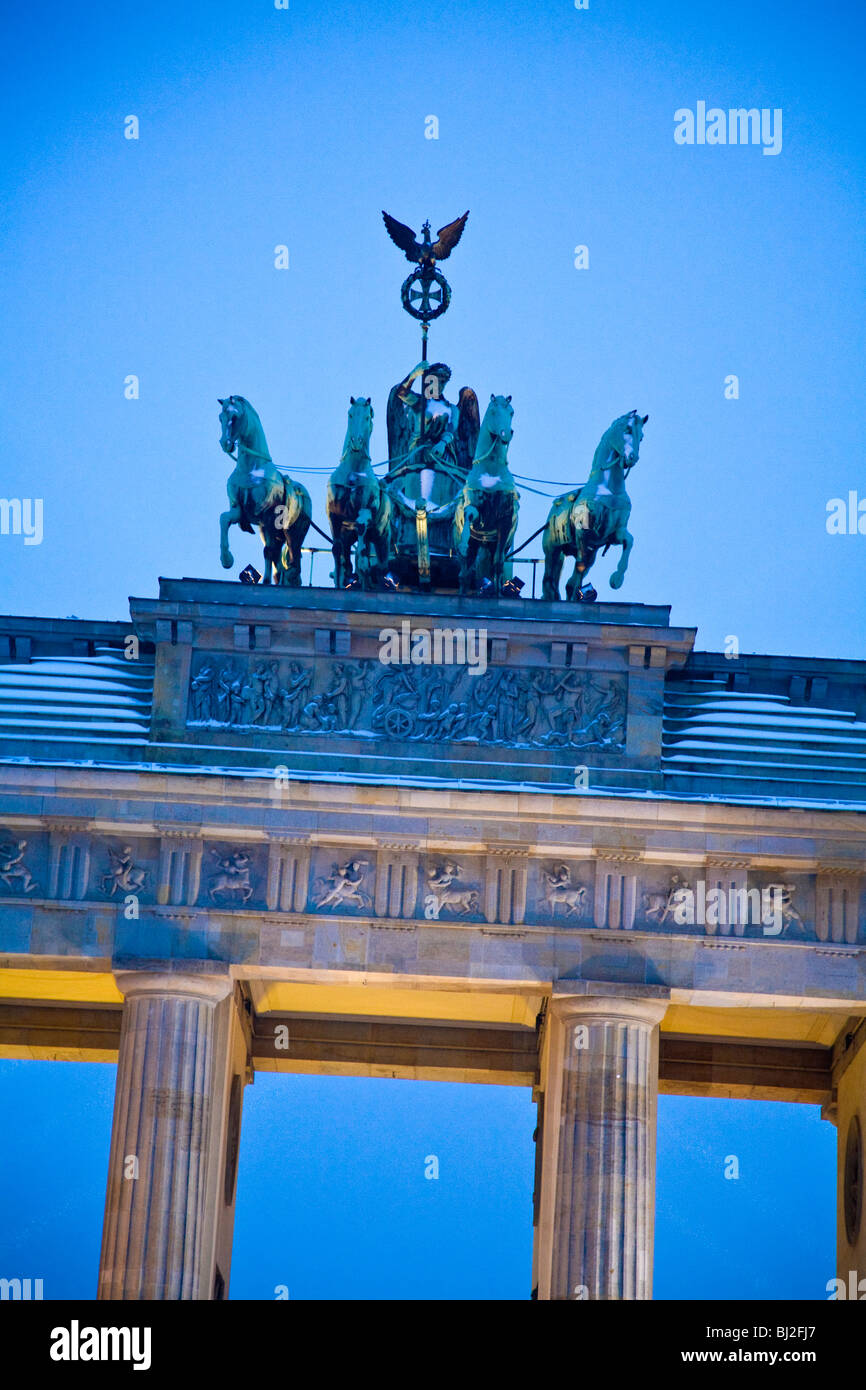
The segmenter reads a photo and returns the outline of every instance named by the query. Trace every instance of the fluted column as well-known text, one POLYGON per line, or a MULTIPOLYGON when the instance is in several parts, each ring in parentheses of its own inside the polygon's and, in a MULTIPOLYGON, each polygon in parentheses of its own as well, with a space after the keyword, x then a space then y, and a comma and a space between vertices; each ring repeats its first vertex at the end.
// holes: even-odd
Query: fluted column
POLYGON ((544 1106, 541 1139, 541 1196, 537 1237, 538 1298, 543 1299, 649 1299, 652 1295, 652 1273, 658 1061, 658 1027, 667 1003, 655 993, 642 997, 555 993, 549 1007, 543 1071, 544 1106))
POLYGON ((99 1299, 210 1299, 213 1295, 213 1195, 217 1187, 212 1170, 214 1150, 222 1136, 226 1069, 231 1031, 218 1016, 218 1007, 233 988, 228 976, 133 972, 121 972, 115 977, 125 1000, 118 1065, 98 1294, 99 1299))

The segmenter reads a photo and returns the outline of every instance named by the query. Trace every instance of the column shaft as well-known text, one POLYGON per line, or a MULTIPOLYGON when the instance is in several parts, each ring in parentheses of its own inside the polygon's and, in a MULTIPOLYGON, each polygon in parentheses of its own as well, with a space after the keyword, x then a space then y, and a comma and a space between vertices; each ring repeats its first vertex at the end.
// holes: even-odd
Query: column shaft
POLYGON ((545 1299, 651 1299, 658 1052, 658 1025, 666 1004, 657 999, 554 996, 549 1013, 545 1066, 538 1274, 538 1297, 545 1299))
POLYGON ((116 978, 126 998, 120 1044, 98 1296, 102 1299, 210 1299, 213 1261, 205 1257, 213 1148, 222 1135, 226 1063, 225 1028, 219 1029, 222 1045, 217 1056, 217 1006, 231 991, 229 978, 123 973, 116 978))

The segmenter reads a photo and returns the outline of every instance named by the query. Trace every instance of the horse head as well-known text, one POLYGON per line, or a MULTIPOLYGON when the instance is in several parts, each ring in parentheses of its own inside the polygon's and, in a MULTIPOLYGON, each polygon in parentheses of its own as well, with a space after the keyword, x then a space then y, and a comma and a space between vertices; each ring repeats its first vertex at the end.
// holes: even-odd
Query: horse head
POLYGON ((512 420, 514 412, 511 403, 512 397, 492 394, 482 422, 482 432, 488 434, 492 442, 500 442, 506 445, 510 443, 513 436, 512 420))
POLYGON ((228 396, 223 400, 219 398, 222 408, 220 415, 220 448, 233 455, 237 446, 246 440, 252 426, 252 417, 256 416, 256 412, 244 396, 228 396))
POLYGON ((233 455, 237 445, 243 434, 247 402, 243 397, 233 395, 224 399, 218 397, 218 401, 222 408, 219 416, 221 428, 220 446, 226 453, 233 455))
POLYGON ((222 449, 231 455, 237 451, 238 458, 242 448, 262 459, 271 461, 261 421, 257 413, 248 400, 241 395, 233 395, 224 399, 218 399, 221 406, 220 421, 222 430, 220 442, 222 449))
POLYGON ((643 427, 648 419, 648 415, 641 417, 635 409, 613 422, 609 432, 611 445, 621 457, 626 472, 637 463, 643 434, 643 427))
POLYGON ((368 453, 369 440, 372 432, 373 418, 374 413, 371 398, 350 397, 350 403, 344 453, 368 453))

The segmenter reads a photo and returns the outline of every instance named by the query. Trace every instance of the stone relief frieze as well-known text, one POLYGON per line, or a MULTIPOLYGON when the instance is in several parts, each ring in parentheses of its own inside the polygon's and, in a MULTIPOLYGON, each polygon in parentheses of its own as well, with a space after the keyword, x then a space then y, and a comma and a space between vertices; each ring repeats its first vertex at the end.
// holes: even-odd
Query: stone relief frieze
POLYGON ((0 880, 14 895, 25 894, 38 891, 39 885, 25 860, 28 847, 28 840, 4 835, 0 839, 0 880))
POLYGON ((734 872, 720 875, 718 865, 709 867, 710 879, 673 872, 664 887, 647 886, 641 895, 642 909, 636 924, 680 933, 698 932, 710 937, 717 935, 758 938, 818 940, 818 932, 804 917, 814 920, 814 904, 808 879, 792 882, 751 875, 737 864, 734 872), (809 893, 809 904, 802 901, 809 893))
POLYGON ((536 858, 512 847, 500 855, 490 846, 482 853, 431 857, 412 839, 384 842, 364 858, 309 843, 306 835, 243 844, 217 841, 179 830, 112 840, 54 827, 50 838, 38 830, 0 829, 0 898, 92 902, 121 910, 131 896, 162 908, 275 913, 289 909, 304 914, 370 916, 385 924, 421 917, 431 922, 486 922, 501 928, 605 929, 693 936, 721 941, 805 942, 852 947, 865 939, 866 875, 836 866, 810 873, 747 868, 744 860, 709 863, 703 868, 666 867, 602 853, 573 860, 536 858))
POLYGON ((190 681, 188 723, 197 726, 288 734, 344 733, 373 739, 386 738, 418 743, 460 742, 523 747, 603 749, 621 748, 625 739, 626 687, 624 678, 590 671, 539 668, 490 670, 479 676, 463 665, 415 667, 403 664, 382 665, 374 660, 304 662, 296 660, 220 656, 199 653, 190 681))

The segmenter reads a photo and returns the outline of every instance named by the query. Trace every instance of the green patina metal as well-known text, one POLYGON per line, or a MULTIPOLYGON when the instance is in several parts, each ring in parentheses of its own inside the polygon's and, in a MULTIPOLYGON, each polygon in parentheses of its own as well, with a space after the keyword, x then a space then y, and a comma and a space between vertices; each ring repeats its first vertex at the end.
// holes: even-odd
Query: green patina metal
POLYGON ((575 556, 575 568, 566 585, 567 598, 572 601, 595 599, 595 590, 583 584, 600 548, 604 554, 612 545, 622 545, 622 556, 610 580, 610 586, 617 590, 623 583, 634 538, 626 528, 632 506, 625 487, 627 475, 638 460, 644 425, 648 419, 633 410, 613 422, 603 436, 595 452, 589 479, 583 486, 555 499, 544 529, 543 544, 545 566, 542 597, 555 600, 560 598, 559 586, 565 555, 575 556))
MULTIPOLYGON (((258 415, 242 395, 221 400, 222 447, 237 460, 227 485, 230 507, 221 517, 221 562, 228 569, 233 563, 227 536, 232 523, 249 532, 258 525, 264 548, 265 582, 299 587, 301 545, 310 525, 330 542, 334 558, 333 580, 336 588, 442 590, 501 595, 508 579, 519 508, 519 491, 507 463, 513 413, 510 396, 492 394, 482 424, 476 391, 464 385, 453 402, 446 394, 452 371, 444 362, 428 362, 428 327, 450 307, 451 289, 438 267, 460 242, 469 212, 440 229, 434 242, 428 220, 419 239, 409 226, 382 212, 388 235, 415 267, 401 288, 402 307, 422 326, 422 359, 389 393, 387 405, 388 467, 383 479, 376 476, 369 449, 373 418, 372 397, 351 397, 343 454, 328 481, 327 502, 330 537, 312 521, 309 493, 274 466, 258 415)), ((597 591, 585 581, 599 551, 621 545, 622 554, 609 582, 615 590, 623 584, 633 540, 627 528, 631 507, 625 480, 638 459, 645 417, 633 410, 613 421, 596 449, 588 482, 555 498, 542 534, 545 562, 542 598, 557 599, 565 556, 574 556, 575 568, 565 587, 569 601, 594 601, 597 591)))
POLYGON ((516 530, 519 507, 519 494, 507 464, 508 447, 513 436, 511 397, 492 395, 481 426, 475 459, 457 502, 454 523, 455 546, 461 556, 460 593, 475 593, 490 588, 493 594, 500 595, 506 575, 506 558, 516 530))
POLYGON ((334 580, 336 588, 346 588, 355 580, 364 591, 381 587, 388 566, 391 528, 391 500, 372 469, 369 448, 374 413, 371 399, 351 397, 345 441, 339 465, 329 479, 327 491, 327 510, 333 538, 334 580), (352 563, 352 546, 356 548, 356 573, 352 563))
POLYGON ((221 561, 223 568, 231 568, 234 562, 228 541, 228 531, 233 524, 250 533, 258 526, 264 549, 264 582, 296 587, 300 585, 301 547, 311 522, 311 501, 307 489, 274 467, 258 413, 243 396, 233 395, 220 401, 221 448, 235 459, 236 465, 227 482, 229 509, 220 516, 221 561))

